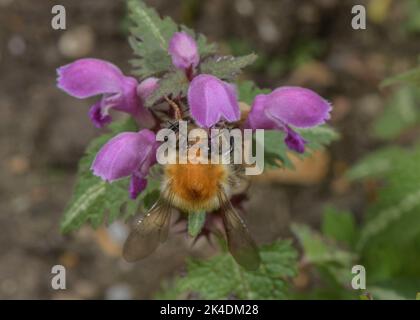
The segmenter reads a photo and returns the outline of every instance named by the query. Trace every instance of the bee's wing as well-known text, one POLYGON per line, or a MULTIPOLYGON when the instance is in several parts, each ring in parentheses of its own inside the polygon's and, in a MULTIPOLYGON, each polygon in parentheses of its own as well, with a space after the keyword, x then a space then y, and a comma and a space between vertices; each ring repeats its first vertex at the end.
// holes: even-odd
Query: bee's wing
POLYGON ((218 197, 220 202, 223 216, 223 219, 226 231, 228 248, 230 252, 238 264, 249 270, 257 270, 260 264, 260 256, 256 245, 249 232, 245 223, 236 211, 227 197, 225 193, 221 190, 218 197))
POLYGON ((164 199, 160 198, 144 217, 142 220, 138 221, 125 242, 123 249, 123 256, 126 261, 131 262, 139 260, 146 257, 156 250, 160 242, 164 242, 167 238, 168 234, 170 219, 172 209, 170 203, 164 199))

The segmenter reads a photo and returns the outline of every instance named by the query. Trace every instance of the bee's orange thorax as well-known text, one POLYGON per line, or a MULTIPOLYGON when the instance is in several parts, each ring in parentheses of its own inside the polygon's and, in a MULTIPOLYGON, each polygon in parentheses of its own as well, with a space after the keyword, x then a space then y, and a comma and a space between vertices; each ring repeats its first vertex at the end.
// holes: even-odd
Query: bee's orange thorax
POLYGON ((219 164, 189 164, 177 164, 167 165, 165 171, 166 179, 171 182, 168 185, 169 191, 173 197, 174 204, 181 209, 189 212, 204 211, 209 211, 217 208, 219 203, 217 195, 221 185, 224 185, 228 175, 226 166, 219 164))

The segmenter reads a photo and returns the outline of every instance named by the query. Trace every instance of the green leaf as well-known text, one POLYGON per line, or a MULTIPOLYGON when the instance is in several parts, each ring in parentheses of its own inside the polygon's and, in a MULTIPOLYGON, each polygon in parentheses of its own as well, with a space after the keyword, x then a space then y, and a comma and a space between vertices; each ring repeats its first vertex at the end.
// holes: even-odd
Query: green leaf
POLYGON ((288 150, 284 142, 285 135, 282 131, 268 130, 264 130, 264 161, 265 169, 277 168, 278 167, 293 168, 293 165, 289 158, 287 154, 288 150))
POLYGON ((176 97, 186 93, 188 89, 189 82, 185 75, 185 73, 180 70, 174 70, 169 73, 159 80, 158 84, 159 84, 158 88, 147 98, 146 102, 146 106, 150 107, 156 102, 164 97, 176 97))
POLYGON ((258 88, 254 82, 250 81, 243 81, 237 84, 239 99, 239 101, 240 101, 244 102, 250 106, 251 106, 254 99, 256 95, 261 94, 266 94, 270 93, 271 90, 267 89, 262 89, 258 88))
POLYGON ((313 128, 303 129, 296 129, 297 132, 301 134, 304 139, 308 142, 305 146, 306 149, 303 155, 304 157, 309 155, 313 153, 313 151, 320 150, 334 141, 339 140, 340 136, 335 130, 327 125, 319 126, 313 128))
POLYGON ((417 33, 417 35, 420 31, 420 5, 419 1, 415 0, 407 0, 405 4, 406 8, 405 7, 406 15, 406 16, 404 20, 404 26, 407 30, 409 32, 417 33))
POLYGON ((329 242, 318 233, 305 225, 293 224, 292 227, 292 231, 296 236, 304 249, 305 257, 308 262, 316 264, 335 263, 345 266, 349 266, 354 261, 355 255, 350 252, 340 248, 336 244, 329 242))
POLYGON ((401 278, 409 280, 420 279, 420 235, 420 226, 418 222, 420 218, 420 147, 416 146, 412 151, 401 152, 399 157, 394 158, 391 168, 382 178, 384 185, 379 191, 375 202, 368 207, 365 216, 365 220, 356 247, 364 265, 369 272, 369 278, 372 283, 392 279, 401 278))
POLYGON ((396 84, 409 84, 417 86, 420 86, 420 67, 418 67, 414 69, 401 74, 385 79, 379 86, 384 87, 396 84))
POLYGON ((415 151, 407 152, 403 152, 393 160, 393 165, 385 177, 387 183, 385 187, 381 189, 376 203, 368 209, 368 219, 363 228, 361 234, 358 244, 358 248, 360 249, 370 242, 375 241, 375 238, 382 238, 382 241, 388 241, 394 239, 398 239, 399 244, 410 241, 416 236, 420 234, 420 225, 418 224, 420 205, 420 147, 416 147, 415 151), (382 233, 385 237, 380 237, 382 233))
POLYGON ((146 6, 143 1, 137 0, 129 0, 128 5, 129 15, 132 22, 132 27, 130 28, 131 36, 129 40, 131 46, 137 58, 130 61, 135 68, 134 74, 142 78, 148 77, 154 75, 158 75, 169 70, 172 66, 171 58, 168 53, 168 44, 173 34, 181 29, 187 32, 194 38, 198 38, 197 43, 199 48, 199 52, 201 57, 211 54, 215 51, 215 46, 207 44, 204 35, 197 36, 193 31, 183 26, 178 26, 170 17, 161 18, 154 9, 146 6))
POLYGON ((378 287, 376 286, 369 286, 369 289, 370 293, 374 299, 385 300, 406 300, 406 297, 405 297, 401 295, 397 292, 392 289, 378 287))
POLYGON ((373 124, 373 135, 376 137, 389 140, 398 137, 405 129, 409 128, 418 123, 420 114, 418 106, 418 102, 420 98, 420 90, 412 87, 403 87, 396 92, 391 98, 391 99, 387 104, 382 115, 378 118, 377 118, 373 124))
POLYGON ((90 178, 86 177, 80 176, 70 205, 66 210, 61 223, 61 228, 62 232, 68 232, 80 228, 85 222, 89 222, 96 227, 100 223, 102 212, 104 209, 102 205, 105 199, 104 197, 106 188, 105 182, 102 181, 93 177, 90 178))
POLYGON ((332 207, 327 207, 324 212, 322 226, 322 232, 325 236, 335 240, 346 244, 352 247, 356 240, 357 232, 354 217, 352 213, 345 211, 341 212, 332 207))
POLYGON ((219 57, 215 57, 209 58, 202 62, 200 66, 201 73, 213 75, 221 79, 228 81, 234 80, 236 76, 240 73, 243 68, 251 64, 256 60, 257 56, 253 53, 248 55, 239 57, 227 56, 219 57))
POLYGON ((265 167, 269 169, 277 167, 283 167, 293 169, 293 165, 288 154, 293 153, 297 155, 301 158, 309 157, 314 151, 323 149, 327 145, 338 138, 339 136, 336 131, 326 125, 309 129, 296 129, 308 143, 306 145, 304 154, 298 154, 288 149, 284 142, 285 135, 282 131, 268 130, 264 130, 264 147, 265 151, 264 155, 265 167))
POLYGON ((293 224, 292 227, 292 231, 298 239, 304 251, 304 260, 311 264, 315 265, 320 272, 335 286, 339 285, 341 287, 346 286, 350 283, 352 275, 350 271, 355 262, 358 258, 358 256, 352 252, 338 246, 339 245, 323 237, 317 232, 305 225, 293 224))
POLYGON ((195 237, 201 232, 202 228, 204 225, 206 217, 206 212, 202 211, 204 212, 199 212, 193 213, 188 215, 188 233, 191 237, 195 237))
POLYGON ((174 285, 176 287, 171 289, 172 294, 169 298, 179 298, 181 294, 192 293, 197 293, 201 299, 226 299, 232 296, 232 295, 240 299, 285 299, 287 296, 287 287, 286 278, 293 277, 296 273, 296 262, 297 254, 288 241, 277 241, 275 243, 261 247, 260 251, 262 262, 259 270, 251 272, 245 270, 236 263, 229 253, 224 253, 214 257, 206 261, 198 260, 189 260, 187 266, 187 276, 176 279, 174 285))
POLYGON ((92 174, 90 167, 97 153, 102 146, 113 137, 122 132, 138 130, 136 123, 131 119, 119 121, 115 121, 109 126, 110 132, 92 140, 87 149, 85 154, 79 162, 78 177, 73 195, 70 202, 65 211, 61 224, 61 228, 62 232, 67 232, 78 229, 85 223, 90 223, 93 227, 97 227, 102 224, 105 220, 110 223, 121 216, 126 218, 137 212, 137 209, 143 197, 153 190, 157 189, 156 185, 150 178, 147 189, 142 192, 137 201, 129 200, 128 195, 129 178, 119 180, 112 183, 107 183, 92 174))
POLYGON ((392 300, 404 300, 408 299, 411 300, 415 298, 415 295, 418 291, 420 287, 420 278, 416 278, 402 277, 396 276, 398 277, 393 277, 384 281, 376 282, 368 285, 369 292, 371 292, 375 299, 392 300))
POLYGON ((406 152, 403 148, 394 146, 389 146, 374 151, 370 153, 366 156, 361 159, 347 171, 346 176, 350 181, 354 181, 361 180, 368 178, 377 178, 384 177, 392 168, 394 161, 400 157, 402 153, 406 152))

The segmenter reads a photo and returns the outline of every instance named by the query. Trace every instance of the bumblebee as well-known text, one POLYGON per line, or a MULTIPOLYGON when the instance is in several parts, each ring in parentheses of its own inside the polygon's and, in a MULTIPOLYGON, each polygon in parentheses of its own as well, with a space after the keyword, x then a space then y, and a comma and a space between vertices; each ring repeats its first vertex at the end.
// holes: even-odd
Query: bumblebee
MULTIPOLYGON (((130 262, 142 259, 153 253, 160 243, 165 242, 168 236, 169 226, 173 209, 177 209, 185 214, 196 214, 201 211, 210 214, 221 213, 226 234, 227 246, 231 254, 238 264, 249 270, 256 270, 260 263, 260 257, 255 243, 251 236, 245 223, 233 206, 229 199, 233 195, 241 192, 247 184, 241 165, 225 164, 214 164, 210 162, 206 164, 194 161, 194 163, 188 160, 185 164, 177 163, 164 165, 160 196, 156 202, 145 215, 145 216, 136 223, 123 246, 123 257, 130 262)), ((198 152, 197 157, 201 157, 198 152)))

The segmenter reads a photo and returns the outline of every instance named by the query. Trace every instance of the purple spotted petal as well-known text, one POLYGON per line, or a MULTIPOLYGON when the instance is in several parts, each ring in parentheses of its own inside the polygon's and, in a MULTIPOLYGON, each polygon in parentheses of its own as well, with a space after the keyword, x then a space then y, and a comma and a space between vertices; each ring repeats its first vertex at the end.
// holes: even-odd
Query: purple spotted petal
POLYGON ((251 111, 248 117, 247 125, 252 128, 269 129, 283 129, 284 125, 290 125, 301 128, 307 128, 322 124, 330 118, 331 105, 327 101, 311 90, 299 87, 281 87, 266 95, 258 95, 254 101, 251 111))
POLYGON ((289 149, 293 150, 299 153, 304 153, 305 149, 305 144, 308 142, 296 132, 291 129, 292 128, 286 127, 286 136, 284 140, 289 149))
POLYGON ((168 51, 172 58, 172 62, 175 67, 182 69, 187 69, 191 67, 196 67, 199 62, 199 57, 198 48, 196 43, 194 39, 185 32, 176 32, 172 37, 169 43, 169 47, 168 51))
POLYGON ((188 94, 188 101, 192 117, 193 117, 197 124, 203 127, 210 127, 223 119, 229 122, 234 122, 239 120, 240 116, 240 111, 237 99, 237 95, 233 85, 227 83, 211 75, 201 74, 193 79, 189 87, 188 94))
POLYGON ((128 132, 120 133, 105 144, 97 154, 91 168, 94 174, 106 181, 113 181, 123 177, 129 176, 141 169, 143 177, 147 174, 143 168, 146 164, 147 171, 156 160, 156 145, 155 134, 149 130, 145 129, 138 132, 128 132))
POLYGON ((139 194, 146 188, 147 184, 147 179, 137 174, 133 174, 131 177, 129 191, 131 200, 132 199, 136 199, 139 194))

